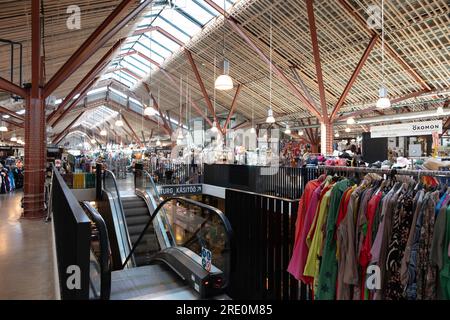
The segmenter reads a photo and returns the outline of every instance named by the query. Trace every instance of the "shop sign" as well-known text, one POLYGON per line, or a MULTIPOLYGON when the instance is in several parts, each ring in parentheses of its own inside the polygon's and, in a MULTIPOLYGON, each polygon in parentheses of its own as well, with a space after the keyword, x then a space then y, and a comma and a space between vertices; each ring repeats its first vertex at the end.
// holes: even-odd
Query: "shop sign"
POLYGON ((416 122, 396 124, 391 125, 375 126, 371 126, 370 130, 371 134, 371 138, 397 137, 412 136, 431 135, 434 133, 442 134, 442 120, 438 120, 434 121, 430 121, 416 122))
POLYGON ((158 186, 158 189, 160 196, 168 196, 189 195, 195 195, 202 194, 202 184, 191 184, 187 185, 166 185, 158 186))

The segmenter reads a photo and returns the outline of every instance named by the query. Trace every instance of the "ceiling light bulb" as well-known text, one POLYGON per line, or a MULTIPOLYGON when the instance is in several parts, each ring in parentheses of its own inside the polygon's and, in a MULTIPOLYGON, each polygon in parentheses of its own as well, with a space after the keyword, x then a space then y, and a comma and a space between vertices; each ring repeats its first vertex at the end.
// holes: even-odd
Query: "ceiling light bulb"
POLYGON ((266 120, 266 123, 275 123, 275 119, 273 115, 273 111, 271 107, 268 111, 268 116, 266 120))
POLYGON ((17 138, 15 134, 11 137, 10 141, 15 142, 17 142, 17 138))
POLYGON ((217 124, 216 121, 214 121, 211 128, 211 131, 215 133, 218 132, 217 124))
POLYGON ((102 129, 100 133, 101 136, 106 136, 107 135, 107 131, 104 129, 102 129))
POLYGON ((95 144, 96 142, 96 140, 94 139, 92 139, 90 140, 91 144, 95 144))
POLYGON ((335 135, 336 138, 340 138, 338 137, 340 136, 338 132, 336 132, 335 135))
POLYGON ((177 138, 177 140, 183 140, 184 138, 184 136, 182 131, 180 128, 177 138))
POLYGON ((215 81, 215 89, 222 91, 229 90, 233 89, 233 82, 232 78, 229 75, 229 61, 225 59, 223 63, 223 74, 218 77, 215 81))
POLYGON ((291 129, 290 131, 289 125, 287 125, 284 133, 288 135, 291 134, 291 129))
POLYGON ((355 119, 353 117, 349 117, 351 118, 348 118, 346 122, 347 122, 347 124, 351 125, 355 124, 355 119))
POLYGON ((7 132, 8 130, 8 129, 4 123, 2 122, 0 122, 0 132, 7 132))
POLYGON ((5 120, 6 119, 10 118, 10 115, 6 114, 2 116, 5 120))
POLYGON ((161 146, 161 142, 159 138, 158 139, 156 142, 156 146, 161 146))
POLYGON ((437 110, 437 114, 439 115, 443 115, 444 114, 444 110, 443 107, 438 107, 437 110))
POLYGON ((250 130, 251 135, 252 134, 255 134, 256 132, 256 130, 253 126, 250 130))
POLYGON ((348 126, 345 130, 345 132, 349 133, 350 131, 351 133, 351 130, 348 126))
POLYGON ((17 140, 18 145, 19 144, 22 144, 23 142, 21 138, 19 137, 17 140))
POLYGON ((376 107, 380 109, 385 109, 390 107, 391 105, 391 103, 388 97, 388 92, 386 88, 385 87, 381 87, 379 91, 379 98, 377 102, 376 107))
POLYGON ((303 136, 304 134, 305 133, 301 130, 299 130, 298 133, 299 136, 303 136))
POLYGON ((123 125, 123 122, 121 118, 120 118, 116 120, 115 125, 115 126, 120 127, 124 126, 123 125))

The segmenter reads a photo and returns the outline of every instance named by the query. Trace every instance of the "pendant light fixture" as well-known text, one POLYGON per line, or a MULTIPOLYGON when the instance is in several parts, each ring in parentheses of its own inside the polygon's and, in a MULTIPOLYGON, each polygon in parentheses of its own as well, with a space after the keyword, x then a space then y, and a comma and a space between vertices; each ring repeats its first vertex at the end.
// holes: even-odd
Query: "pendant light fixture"
POLYGON ((304 134, 305 133, 301 130, 298 130, 298 134, 299 136, 303 136, 304 134))
POLYGON ((17 142, 17 139, 16 134, 13 134, 10 140, 10 141, 15 142, 17 142))
POLYGON ((347 119, 346 123, 350 125, 352 125, 356 123, 355 119, 352 117, 351 117, 347 119))
POLYGON ((124 124, 122 119, 122 115, 120 110, 118 118, 115 123, 115 126, 120 127, 122 127, 124 124))
POLYGON ((436 112, 438 116, 439 115, 443 115, 444 114, 444 110, 443 107, 439 106, 441 107, 438 107, 436 112))
POLYGON ((252 99, 252 117, 251 126, 252 124, 250 131, 251 134, 255 134, 256 132, 256 130, 254 126, 254 99, 252 99))
POLYGON ((347 133, 351 132, 351 130, 348 126, 347 128, 346 126, 345 131, 347 133))
POLYGON ((7 132, 8 130, 8 129, 3 121, 0 121, 0 132, 7 132))
POLYGON ((275 119, 273 115, 272 104, 272 12, 270 12, 270 42, 269 46, 270 50, 269 55, 270 55, 269 60, 270 60, 269 67, 269 105, 268 116, 266 119, 266 123, 270 124, 275 123, 275 119))
POLYGON ((23 141, 21 137, 20 137, 18 138, 17 139, 17 143, 19 144, 23 144, 23 141))
POLYGON ((157 112, 155 108, 154 107, 153 99, 150 97, 149 105, 145 107, 144 112, 144 114, 148 116, 152 116, 156 115, 157 112))
POLYGON ((157 147, 161 146, 161 142, 159 137, 158 137, 156 142, 156 146, 159 146, 157 147))
MULTIPOLYGON (((221 91, 231 90, 233 87, 233 80, 229 74, 229 67, 230 69, 229 62, 225 56, 225 33, 226 19, 224 14, 223 36, 223 73, 216 79, 214 76, 215 81, 214 88, 221 91)), ((224 12, 226 12, 226 1, 224 0, 224 12)))
POLYGON ((96 142, 96 140, 94 139, 92 139, 90 140, 91 144, 95 144, 96 142))
POLYGON ((391 103, 388 97, 388 91, 385 84, 385 40, 384 17, 384 0, 382 0, 381 7, 382 5, 381 12, 381 17, 382 43, 381 47, 382 65, 382 82, 379 91, 379 98, 377 102, 376 107, 380 109, 385 109, 390 107, 391 103))
POLYGON ((291 131, 289 125, 287 124, 284 132, 285 134, 290 135, 291 133, 291 131))
POLYGON ((339 132, 336 132, 334 136, 337 138, 339 138, 340 137, 339 132))
MULTIPOLYGON (((214 120, 212 124, 211 131, 212 132, 215 134, 218 132, 217 122, 214 120)), ((214 91, 214 96, 213 98, 214 102, 213 107, 214 113, 215 115, 216 103, 216 90, 217 88, 215 84, 214 91)), ((216 57, 214 57, 214 66, 213 70, 214 74, 214 79, 216 76, 216 57)), ((216 82, 217 84, 217 81, 216 82)))

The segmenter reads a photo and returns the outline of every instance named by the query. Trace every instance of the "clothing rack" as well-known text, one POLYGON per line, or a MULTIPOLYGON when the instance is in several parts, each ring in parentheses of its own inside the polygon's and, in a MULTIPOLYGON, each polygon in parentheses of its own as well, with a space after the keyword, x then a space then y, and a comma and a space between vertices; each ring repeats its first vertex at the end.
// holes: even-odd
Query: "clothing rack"
POLYGON ((320 170, 339 171, 343 172, 374 173, 390 175, 396 174, 396 175, 421 176, 433 176, 446 177, 450 177, 450 171, 430 170, 420 170, 398 169, 383 169, 379 168, 359 167, 334 166, 333 166, 319 165, 317 168, 320 170))

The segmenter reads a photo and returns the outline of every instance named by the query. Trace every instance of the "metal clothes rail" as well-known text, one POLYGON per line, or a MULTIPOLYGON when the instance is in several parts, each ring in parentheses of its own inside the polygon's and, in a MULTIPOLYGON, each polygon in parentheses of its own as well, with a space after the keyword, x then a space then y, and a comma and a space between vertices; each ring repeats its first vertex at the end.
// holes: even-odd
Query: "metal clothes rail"
POLYGON ((345 172, 371 173, 388 174, 386 175, 392 174, 414 176, 433 176, 446 177, 450 177, 450 171, 432 170, 421 170, 399 169, 383 169, 379 168, 359 167, 334 166, 326 166, 324 165, 316 167, 320 170, 338 171, 345 172))

